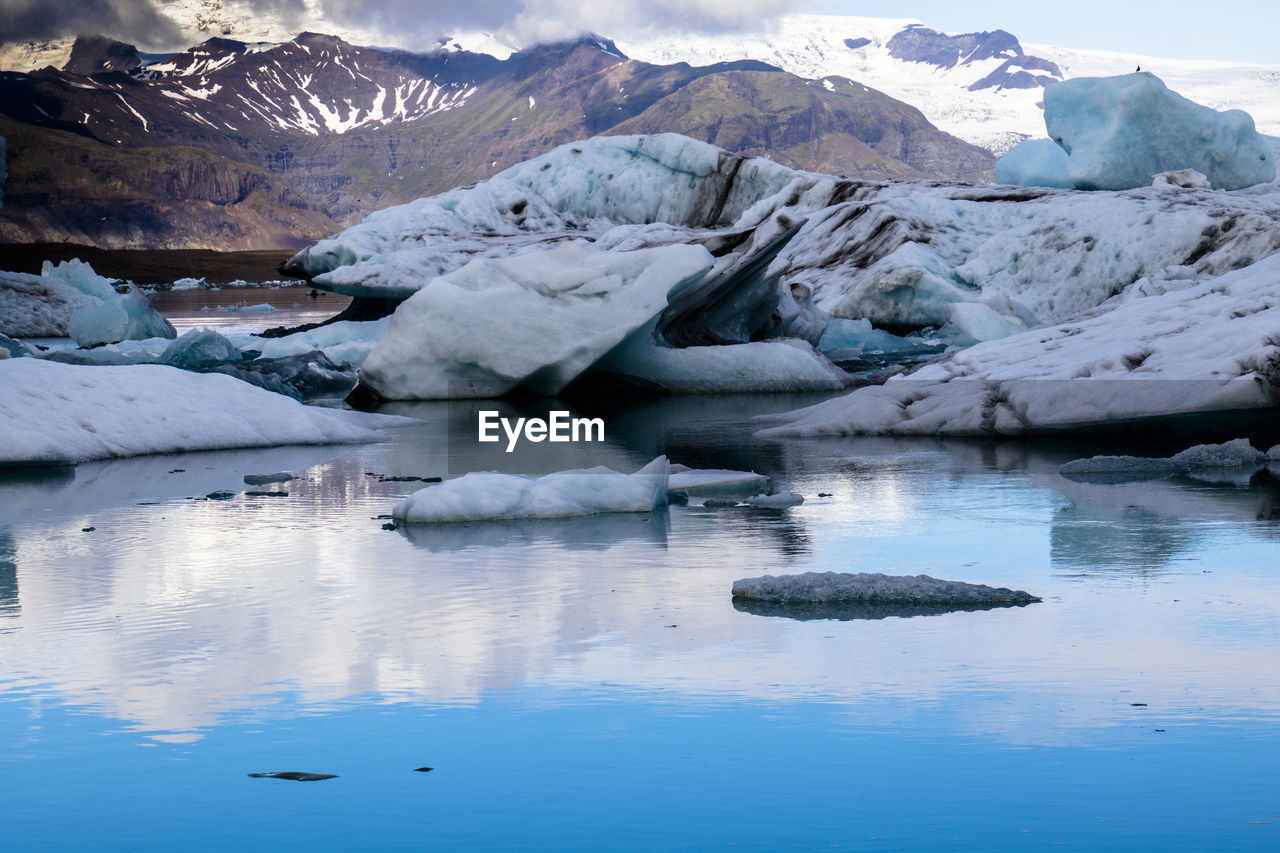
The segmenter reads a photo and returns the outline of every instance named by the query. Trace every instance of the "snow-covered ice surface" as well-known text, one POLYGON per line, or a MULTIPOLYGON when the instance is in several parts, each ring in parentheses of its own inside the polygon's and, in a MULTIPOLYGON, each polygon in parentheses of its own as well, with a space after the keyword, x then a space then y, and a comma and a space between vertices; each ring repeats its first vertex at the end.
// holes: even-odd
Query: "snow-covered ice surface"
POLYGON ((379 429, 411 423, 409 419, 308 406, 223 375, 193 373, 162 365, 84 367, 30 358, 11 358, 0 362, 0 466, 65 464, 136 455, 279 445, 369 442, 383 439, 379 429))
POLYGON ((1010 435, 1071 429, 1086 429, 1176 416, 1274 410, 1280 402, 1280 311, 1277 288, 1280 277, 1280 255, 1273 255, 1246 267, 1185 288, 1157 295, 1119 299, 1070 321, 972 347, 906 376, 778 417, 782 424, 762 431, 762 435, 824 435, 868 433, 935 435, 1010 435))
POLYGON ((624 474, 603 466, 586 469, 560 471, 537 478, 498 472, 473 472, 417 491, 395 506, 391 514, 399 521, 413 524, 484 521, 532 518, 557 518, 617 512, 648 512, 665 505, 669 486, 669 463, 665 456, 660 456, 633 474, 624 474))
POLYGON ((1072 79, 1049 87, 1044 91, 1045 123, 1050 140, 1027 141, 1013 149, 1002 161, 1013 159, 996 170, 1000 182, 1039 186, 1070 186, 1080 189, 1127 189, 1151 185, 1156 174, 1194 170, 1214 188, 1235 190, 1276 179, 1275 156, 1268 141, 1255 130, 1253 119, 1242 110, 1219 111, 1197 104, 1169 89, 1158 77, 1146 71, 1116 77, 1072 79), (1062 149, 1057 155, 1052 151, 1054 143, 1062 149))
POLYGON ((732 596, 763 601, 820 603, 829 602, 854 602, 917 605, 974 605, 1027 604, 1041 600, 1025 591, 936 579, 926 575, 896 576, 874 573, 807 572, 802 574, 779 576, 767 575, 737 580, 732 585, 732 596))

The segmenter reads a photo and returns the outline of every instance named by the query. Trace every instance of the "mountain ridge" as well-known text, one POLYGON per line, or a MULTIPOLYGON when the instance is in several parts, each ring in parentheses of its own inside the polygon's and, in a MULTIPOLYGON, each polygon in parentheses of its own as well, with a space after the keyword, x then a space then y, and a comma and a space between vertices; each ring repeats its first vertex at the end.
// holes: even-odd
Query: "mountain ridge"
POLYGON ((251 44, 218 36, 158 61, 133 65, 131 45, 87 40, 76 66, 96 71, 86 75, 48 67, 28 74, 0 73, 0 112, 10 144, 11 175, 0 217, 0 240, 10 242, 75 240, 113 248, 274 248, 312 241, 377 209, 476 181, 566 142, 599 134, 667 131, 679 125, 678 100, 689 115, 720 111, 715 128, 686 123, 685 130, 753 154, 778 157, 793 166, 878 179, 990 180, 994 160, 989 154, 935 129, 916 109, 859 84, 805 81, 754 59, 695 66, 683 63, 657 65, 628 58, 613 42, 595 35, 517 52, 505 59, 453 49, 421 54, 356 46, 328 34, 303 33, 282 44, 251 44), (738 124, 740 133, 720 136, 726 122, 738 124), (722 101, 721 92, 731 88, 741 97, 722 101))

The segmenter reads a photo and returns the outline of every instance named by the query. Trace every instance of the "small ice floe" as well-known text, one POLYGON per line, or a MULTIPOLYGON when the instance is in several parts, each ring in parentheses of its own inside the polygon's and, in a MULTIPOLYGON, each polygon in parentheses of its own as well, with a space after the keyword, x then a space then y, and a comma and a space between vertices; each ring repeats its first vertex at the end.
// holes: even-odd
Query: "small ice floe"
POLYGON ((243 480, 246 485, 261 485, 287 482, 293 479, 293 474, 289 472, 279 472, 270 474, 248 474, 243 477, 243 480))
POLYGON ((278 772, 256 772, 246 774, 250 777, 255 778, 268 778, 295 781, 320 781, 334 778, 338 778, 337 774, 332 774, 316 773, 296 771, 282 771, 278 772))
POLYGON ((773 494, 759 494, 746 498, 744 502, 747 506, 768 509, 784 509, 802 504, 804 499, 800 494, 790 492, 773 494))
POLYGON ((908 576, 894 576, 877 573, 808 572, 802 574, 782 576, 768 575, 737 580, 732 587, 733 597, 783 603, 809 603, 856 602, 867 604, 942 605, 1022 605, 1042 600, 1024 591, 936 579, 926 575, 908 576))
POLYGON ((246 300, 231 305, 225 306, 215 306, 217 311, 224 312, 265 313, 273 312, 278 309, 267 303, 262 303, 254 305, 249 305, 246 300))
POLYGON ((1181 474, 1227 469, 1238 470, 1257 467, 1266 463, 1274 451, 1280 459, 1280 444, 1266 454, 1254 448, 1247 439, 1242 438, 1219 444, 1203 444, 1194 446, 1170 457, 1142 457, 1122 455, 1102 455, 1069 461, 1058 469, 1063 476, 1088 482, 1118 483, 1169 477, 1181 474))
POLYGON ((672 464, 668 487, 673 491, 684 491, 692 495, 725 494, 746 494, 756 492, 768 486, 768 477, 752 472, 723 469, 691 469, 681 465, 672 464))
POLYGON ((462 522, 525 518, 553 518, 619 512, 647 512, 666 505, 669 483, 669 464, 666 456, 660 456, 634 474, 624 474, 602 466, 556 472, 538 478, 497 472, 474 472, 415 492, 393 508, 392 515, 398 522, 415 523, 462 522))

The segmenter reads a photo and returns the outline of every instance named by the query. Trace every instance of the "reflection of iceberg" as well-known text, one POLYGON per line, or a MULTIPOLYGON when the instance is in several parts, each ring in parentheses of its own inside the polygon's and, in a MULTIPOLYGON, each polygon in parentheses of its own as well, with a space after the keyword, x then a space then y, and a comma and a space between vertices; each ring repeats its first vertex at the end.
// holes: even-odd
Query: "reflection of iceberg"
POLYGON ((7 528, 0 528, 0 617, 18 615, 20 608, 20 602, 16 559, 17 549, 11 533, 7 528))
POLYGON ((346 448, 321 445, 217 451, 136 457, 48 469, 19 469, 30 474, 19 478, 17 470, 0 474, 0 519, 28 522, 33 518, 51 519, 143 502, 155 502, 205 494, 220 490, 244 490, 244 476, 282 470, 300 472, 323 463, 348 450, 346 448))
POLYGON ((734 608, 738 611, 766 617, 784 617, 800 621, 823 620, 849 621, 856 620, 877 620, 894 617, 903 618, 944 614, 954 612, 972 612, 1011 607, 1022 607, 1026 604, 1011 603, 931 605, 889 603, 879 604, 853 601, 797 602, 765 601, 736 597, 732 599, 734 608))
POLYGON ((536 542, 546 542, 571 550, 603 550, 626 540, 649 542, 665 547, 670 526, 669 514, 664 506, 647 514, 632 513, 592 515, 568 518, 527 519, 424 525, 407 525, 398 527, 399 532, 417 547, 439 552, 498 546, 505 547, 530 545, 536 542))

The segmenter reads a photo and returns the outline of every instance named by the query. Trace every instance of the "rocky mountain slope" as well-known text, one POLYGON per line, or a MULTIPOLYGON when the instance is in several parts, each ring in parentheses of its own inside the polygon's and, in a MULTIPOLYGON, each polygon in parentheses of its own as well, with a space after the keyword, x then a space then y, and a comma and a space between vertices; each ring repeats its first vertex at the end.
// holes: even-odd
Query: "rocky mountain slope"
POLYGON ((917 110, 867 87, 837 78, 811 82, 752 60, 699 66, 649 64, 628 58, 610 41, 594 37, 517 52, 504 59, 455 49, 418 53, 359 47, 332 36, 306 33, 281 44, 249 43, 218 37, 159 61, 118 42, 82 38, 63 69, 0 73, 0 134, 8 139, 10 175, 0 216, 0 239, 6 242, 74 240, 113 248, 261 248, 302 245, 376 209, 475 181, 567 141, 602 134, 677 130, 735 151, 772 157, 788 165, 868 178, 930 178, 976 182, 991 179, 993 159, 988 153, 937 130, 917 110))

